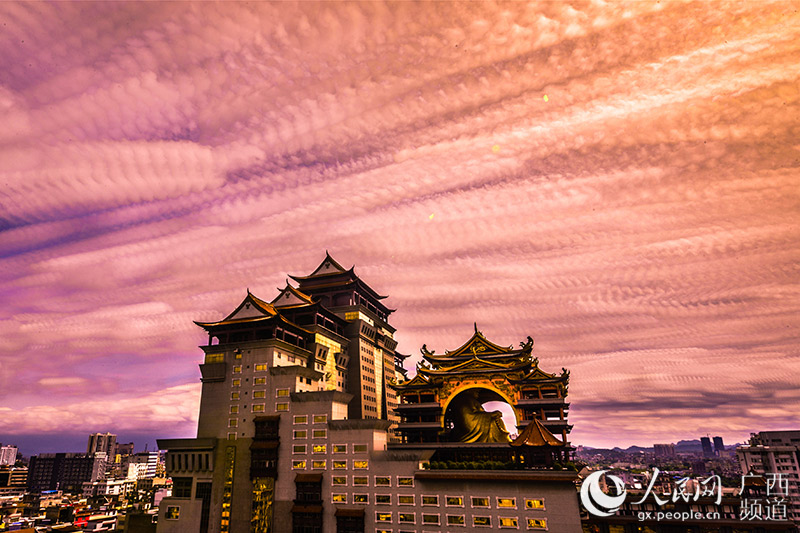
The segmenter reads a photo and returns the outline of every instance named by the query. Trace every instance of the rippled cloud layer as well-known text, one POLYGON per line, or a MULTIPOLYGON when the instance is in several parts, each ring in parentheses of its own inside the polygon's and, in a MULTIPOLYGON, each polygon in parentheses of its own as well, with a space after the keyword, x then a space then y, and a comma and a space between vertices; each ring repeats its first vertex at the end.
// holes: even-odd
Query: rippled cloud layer
POLYGON ((436 350, 456 348, 471 335, 473 321, 498 344, 515 344, 531 334, 544 370, 571 369, 572 441, 597 446, 666 442, 713 433, 735 443, 752 431, 800 427, 799 279, 800 239, 800 13, 792 2, 472 3, 305 3, 296 4, 0 3, 0 262, 0 435, 41 433, 55 438, 66 430, 193 434, 199 395, 197 363, 204 337, 191 320, 215 320, 230 312, 248 288, 269 300, 288 274, 307 274, 328 251, 389 298, 401 351, 416 354, 423 343, 436 350))

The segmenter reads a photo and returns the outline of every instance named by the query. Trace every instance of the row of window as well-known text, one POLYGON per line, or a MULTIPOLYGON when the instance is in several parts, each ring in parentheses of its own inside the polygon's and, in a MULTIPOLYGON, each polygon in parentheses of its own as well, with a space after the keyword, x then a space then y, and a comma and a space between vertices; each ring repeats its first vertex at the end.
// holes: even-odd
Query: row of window
MULTIPOLYGON (((519 529, 519 521, 518 517, 496 517, 497 523, 500 529, 519 529)), ((465 515, 445 515, 445 523, 448 526, 461 527, 467 527, 467 521, 465 515)), ((543 518, 527 518, 526 522, 528 530, 547 530, 547 519, 543 518)), ((397 512, 397 522, 401 524, 416 524, 416 513, 410 512, 397 512)), ((441 518, 439 514, 422 514, 420 523, 424 525, 441 525, 441 518)), ((492 517, 488 516, 473 516, 471 525, 478 527, 492 527, 492 517)), ((377 511, 375 519, 376 523, 392 523, 394 517, 392 512, 387 512, 377 511)))
MULTIPOLYGON (((308 430, 293 430, 293 439, 308 439, 308 430)), ((312 433, 312 438, 327 438, 327 429, 313 429, 311 435, 312 433)))
MULTIPOLYGON (((293 424, 307 424, 309 420, 309 415, 295 415, 293 418, 293 424)), ((312 415, 312 421, 314 424, 321 423, 327 423, 328 419, 326 413, 321 415, 312 415)))
MULTIPOLYGON (((497 509, 516 509, 516 498, 506 498, 496 497, 497 509)), ((525 499, 525 510, 544 510, 544 499, 525 499)), ((396 494, 397 500, 397 505, 405 505, 412 506, 416 505, 416 495, 396 494)), ((490 509, 491 507, 490 497, 472 497, 472 507, 490 509)), ((439 506, 439 495, 433 495, 431 496, 421 496, 421 506, 439 506)), ((374 503, 380 505, 392 505, 392 494, 376 494, 374 503)), ((446 507, 464 507, 463 502, 463 498, 446 496, 446 507), (455 504, 456 498, 462 502, 459 504, 455 504)), ((353 503, 358 503, 369 504, 369 494, 353 494, 353 503)), ((348 495, 344 493, 334 493, 332 496, 332 503, 347 503, 348 495)))
MULTIPOLYGON (((414 478, 407 476, 396 476, 396 487, 414 487, 414 478)), ((391 476, 374 476, 374 482, 376 487, 391 487, 391 476)), ((352 486, 369 486, 369 476, 360 476, 354 475, 352 478, 352 486)), ((332 486, 348 486, 348 476, 346 475, 332 476, 332 486)))
MULTIPOLYGON (((260 363, 254 365, 254 372, 267 372, 267 363, 260 363)), ((232 373, 236 374, 237 373, 242 373, 242 365, 234 365, 232 368, 232 373)))
MULTIPOLYGON (((349 463, 345 460, 336 460, 331 461, 333 469, 338 470, 347 469, 349 463)), ((312 460, 312 469, 327 469, 327 460, 312 460)), ((306 469, 307 461, 305 460, 292 460, 292 468, 298 470, 306 469)), ((353 460, 353 469, 369 469, 368 461, 364 460, 363 461, 353 460)))
MULTIPOLYGON (((266 385, 266 377, 256 377, 253 381, 253 385, 266 385)), ((232 387, 241 387, 241 378, 233 378, 232 381, 232 387)), ((287 391, 287 397, 289 389, 278 389, 278 391, 287 391)), ((278 394, 278 396, 282 396, 285 394, 278 394)))

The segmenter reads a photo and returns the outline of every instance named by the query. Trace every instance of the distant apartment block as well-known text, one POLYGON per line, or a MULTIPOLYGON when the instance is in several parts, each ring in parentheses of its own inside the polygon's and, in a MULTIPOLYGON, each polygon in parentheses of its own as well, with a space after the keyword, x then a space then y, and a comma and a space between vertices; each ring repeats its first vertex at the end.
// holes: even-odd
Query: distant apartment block
POLYGON ((52 490, 77 493, 83 491, 83 483, 96 481, 101 478, 105 470, 106 462, 106 454, 100 453, 93 455, 73 453, 50 453, 30 457, 27 487, 28 492, 38 492, 52 490))
POLYGON ((654 444, 654 454, 656 458, 672 458, 676 457, 675 448, 674 444, 654 444))
POLYGON ((116 453, 116 435, 109 433, 94 433, 89 436, 87 447, 87 454, 104 453, 110 458, 114 457, 116 453))

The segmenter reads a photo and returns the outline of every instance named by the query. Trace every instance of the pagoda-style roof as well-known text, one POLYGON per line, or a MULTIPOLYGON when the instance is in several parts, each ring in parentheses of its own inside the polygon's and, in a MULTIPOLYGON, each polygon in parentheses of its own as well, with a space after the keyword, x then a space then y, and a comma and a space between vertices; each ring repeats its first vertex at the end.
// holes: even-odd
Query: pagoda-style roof
POLYGON ((236 309, 226 317, 220 321, 214 322, 201 322, 195 321, 196 324, 202 327, 208 327, 221 325, 231 323, 237 323, 259 319, 263 319, 272 317, 278 314, 274 306, 252 294, 248 288, 246 296, 236 309))
POLYGON ((286 285, 283 289, 279 289, 279 295, 269 303, 275 308, 280 308, 284 307, 309 305, 315 303, 312 297, 291 286, 287 280, 286 285))
POLYGON ((536 381, 541 382, 545 381, 554 382, 564 382, 565 384, 569 382, 569 371, 562 367, 562 373, 558 375, 554 373, 547 373, 540 369, 538 365, 538 358, 533 358, 533 366, 529 372, 520 378, 516 379, 510 377, 509 381, 513 383, 522 383, 536 381))
POLYGON ((291 278, 297 281, 310 279, 329 275, 353 273, 355 268, 345 269, 343 266, 330 256, 330 255, 326 250, 326 255, 324 260, 319 265, 312 273, 306 276, 294 276, 290 275, 291 278))
POLYGON ((494 372, 507 373, 517 371, 525 370, 530 366, 531 362, 516 358, 501 362, 488 360, 473 356, 472 358, 458 363, 451 366, 441 366, 429 368, 425 365, 418 366, 418 374, 437 375, 483 372, 494 372))
POLYGON ((525 428, 509 445, 517 447, 526 446, 534 446, 538 447, 547 446, 555 446, 559 447, 564 446, 564 443, 554 436, 538 419, 534 418, 528 424, 525 428))
MULTIPOLYGON (((316 291, 321 289, 347 287, 355 284, 366 293, 377 300, 381 300, 387 298, 387 296, 379 294, 362 280, 358 277, 354 270, 354 266, 349 269, 345 269, 342 265, 333 259, 326 250, 326 257, 320 264, 311 274, 304 276, 289 275, 289 277, 299 283, 301 289, 312 289, 316 291)), ((395 310, 385 309, 388 313, 395 310)), ((375 303, 382 305, 379 301, 375 303)))
POLYGON ((428 388, 432 385, 431 381, 427 376, 417 373, 412 379, 401 382, 395 384, 395 388, 400 389, 420 387, 423 388, 428 388))
POLYGON ((475 324, 473 336, 460 347, 452 351, 446 350, 442 355, 428 350, 426 344, 421 348, 422 357, 434 366, 456 363, 478 357, 483 360, 508 360, 529 358, 533 345, 533 340, 530 336, 527 343, 521 343, 520 349, 514 349, 513 346, 503 347, 487 339, 475 324))

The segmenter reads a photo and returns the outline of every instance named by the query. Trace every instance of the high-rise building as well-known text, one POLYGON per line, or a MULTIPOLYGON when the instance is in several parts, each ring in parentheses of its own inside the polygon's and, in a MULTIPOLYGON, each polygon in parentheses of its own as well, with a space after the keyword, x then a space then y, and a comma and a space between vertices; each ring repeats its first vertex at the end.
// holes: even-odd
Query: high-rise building
POLYGON ((718 436, 713 437, 714 450, 715 454, 719 456, 724 455, 725 449, 722 437, 718 436))
POLYGON ((737 447, 736 452, 743 473, 763 474, 771 485, 772 494, 786 499, 787 517, 800 525, 800 430, 792 431, 767 431, 751 434, 749 445, 737 447))
POLYGON ((109 433, 94 433, 89 436, 87 447, 87 454, 104 453, 113 460, 116 454, 116 435, 109 433))
POLYGON ((13 466, 16 462, 17 455, 18 451, 17 447, 13 445, 4 445, 0 447, 0 466, 13 466))
POLYGON ((328 256, 309 276, 292 277, 300 286, 287 285, 270 303, 249 292, 232 313, 217 322, 198 322, 210 335, 200 369, 202 386, 197 438, 158 440, 159 448, 167 450, 166 469, 172 480, 172 495, 159 503, 158 533, 194 533, 385 532, 485 528, 502 528, 572 532, 580 529, 579 512, 574 484, 578 474, 570 469, 558 470, 556 463, 567 464, 571 448, 563 437, 572 429, 566 423, 568 371, 552 375, 538 369, 538 359, 531 357, 532 339, 519 350, 496 346, 477 332, 457 353, 471 353, 451 369, 445 364, 424 378, 426 390, 408 410, 397 407, 396 389, 402 389, 404 402, 411 401, 416 381, 406 379, 387 318, 391 311, 381 303, 381 297, 354 274, 328 256), (416 408, 429 408, 428 393, 439 408, 434 420, 421 422, 426 426, 436 425, 441 436, 420 443, 398 442, 390 431, 401 410, 405 426, 397 435, 406 439, 416 408), (500 400, 513 406, 520 435, 512 442, 498 412, 486 413, 481 403, 500 400), (468 460, 476 469, 457 471, 447 468, 468 460), (549 428, 563 436, 560 441, 549 428))
POLYGON ((104 474, 106 463, 106 455, 102 451, 91 455, 74 453, 39 454, 30 458, 27 483, 27 491, 34 492, 53 490, 60 490, 66 492, 82 492, 83 482, 95 482, 104 474))
POLYGON ((657 458, 672 458, 676 457, 675 448, 674 444, 654 444, 654 456, 657 458))
POLYGON ((714 457, 714 452, 712 446, 711 441, 709 437, 701 437, 701 444, 704 457, 714 457))

